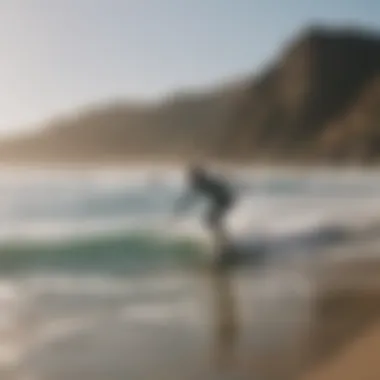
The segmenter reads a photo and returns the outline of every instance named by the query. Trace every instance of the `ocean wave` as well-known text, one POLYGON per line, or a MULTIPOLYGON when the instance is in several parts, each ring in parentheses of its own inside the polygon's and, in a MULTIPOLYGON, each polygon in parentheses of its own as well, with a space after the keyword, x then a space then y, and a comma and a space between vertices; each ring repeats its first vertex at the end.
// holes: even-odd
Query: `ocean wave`
MULTIPOLYGON (((189 265, 200 260, 210 251, 210 238, 202 223, 203 206, 181 219, 174 220, 170 215, 174 203, 179 194, 183 179, 178 171, 142 171, 137 169, 128 171, 109 171, 89 173, 10 173, 0 176, 0 188, 2 195, 0 206, 0 271, 49 269, 60 270, 122 271, 139 268, 158 268, 175 265, 189 265)), ((375 235, 380 213, 379 181, 373 178, 348 175, 342 179, 325 173, 312 178, 306 173, 294 175, 288 174, 259 173, 258 171, 234 177, 233 181, 237 187, 240 195, 236 206, 226 220, 228 230, 231 236, 233 249, 238 252, 239 261, 260 257, 265 259, 294 252, 310 252, 362 236, 370 228, 375 235)))
MULTIPOLYGON (((211 252, 211 241, 203 234, 184 227, 177 230, 176 234, 169 230, 165 232, 148 230, 118 232, 105 234, 80 236, 70 239, 55 241, 14 241, 0 244, 0 272, 5 273, 17 271, 42 271, 101 272, 137 272, 142 270, 178 267, 186 267, 201 265, 211 252)), ((307 254, 357 237, 352 230, 338 225, 324 225, 317 227, 285 233, 270 234, 266 233, 246 233, 232 239, 232 249, 238 260, 245 263, 260 260, 269 260, 275 256, 298 253, 303 252, 307 254)))
POLYGON ((135 232, 124 235, 113 234, 100 236, 89 236, 63 241, 49 241, 9 242, 0 246, 0 272, 5 273, 17 271, 47 271, 51 270, 58 271, 91 271, 110 272, 138 271, 138 269, 161 268, 177 265, 190 265, 198 259, 202 251, 201 245, 197 241, 189 239, 182 239, 175 241, 163 239, 157 235, 140 232, 135 232))

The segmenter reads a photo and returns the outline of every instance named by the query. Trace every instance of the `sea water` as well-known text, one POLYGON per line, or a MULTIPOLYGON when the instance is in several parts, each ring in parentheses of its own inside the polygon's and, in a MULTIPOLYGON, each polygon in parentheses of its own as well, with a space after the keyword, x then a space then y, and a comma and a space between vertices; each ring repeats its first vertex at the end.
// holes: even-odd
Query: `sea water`
POLYGON ((329 248, 356 240, 371 226, 376 225, 380 212, 380 179, 375 172, 318 170, 314 171, 231 170, 228 175, 239 199, 226 221, 235 248, 246 258, 229 273, 215 274, 209 269, 210 239, 201 221, 208 204, 202 201, 182 217, 174 217, 172 212, 175 201, 185 189, 182 173, 178 169, 138 167, 125 169, 59 170, 1 169, 0 177, 0 379, 20 379, 24 378, 58 380, 95 379, 218 379, 255 378, 255 372, 266 361, 291 362, 285 354, 300 343, 311 318, 313 285, 306 267, 288 264, 312 262, 329 248))

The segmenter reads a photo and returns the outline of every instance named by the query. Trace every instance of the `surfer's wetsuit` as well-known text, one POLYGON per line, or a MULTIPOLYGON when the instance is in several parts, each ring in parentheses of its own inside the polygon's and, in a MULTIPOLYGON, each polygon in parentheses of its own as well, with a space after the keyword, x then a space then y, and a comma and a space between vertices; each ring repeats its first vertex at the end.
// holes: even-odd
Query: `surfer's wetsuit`
POLYGON ((198 167, 190 169, 189 176, 189 185, 192 192, 202 195, 210 201, 210 207, 205 219, 206 224, 217 236, 218 240, 227 238, 223 229, 222 222, 226 214, 232 206, 234 202, 234 195, 228 184, 223 180, 205 172, 204 170, 198 167))

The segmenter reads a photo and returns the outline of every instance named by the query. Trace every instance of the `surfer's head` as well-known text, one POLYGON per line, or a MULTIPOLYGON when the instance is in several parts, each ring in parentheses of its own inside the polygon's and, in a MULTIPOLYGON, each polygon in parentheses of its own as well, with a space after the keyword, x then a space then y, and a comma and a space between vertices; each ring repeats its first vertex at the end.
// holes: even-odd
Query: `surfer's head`
POLYGON ((205 177, 206 175, 206 171, 203 167, 203 166, 198 163, 190 165, 190 166, 188 170, 189 175, 191 179, 196 181, 201 179, 205 177))

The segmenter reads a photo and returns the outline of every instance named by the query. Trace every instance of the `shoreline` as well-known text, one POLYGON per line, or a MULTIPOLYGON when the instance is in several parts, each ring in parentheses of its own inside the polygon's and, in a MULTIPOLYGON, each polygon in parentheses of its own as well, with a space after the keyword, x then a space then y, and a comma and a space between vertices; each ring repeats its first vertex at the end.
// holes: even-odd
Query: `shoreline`
POLYGON ((376 379, 380 377, 380 365, 376 354, 380 345, 380 285, 377 281, 380 275, 380 256, 376 258, 363 257, 359 256, 338 262, 331 262, 327 268, 317 275, 317 279, 319 290, 315 303, 316 320, 311 327, 310 343, 311 353, 305 369, 299 378, 301 380, 355 380, 360 378, 371 379, 376 379), (340 281, 345 277, 345 282, 340 281), (336 286, 337 280, 340 286, 336 286))
MULTIPOLYGON (((133 170, 137 169, 142 170, 182 170, 187 167, 192 161, 178 163, 173 160, 145 159, 135 159, 137 160, 106 162, 108 161, 80 162, 18 162, 0 163, 0 171, 18 170, 23 171, 50 171, 54 170, 75 172, 94 171, 114 171, 133 170)), ((380 171, 380 166, 372 165, 354 165, 304 164, 270 163, 260 162, 256 163, 236 162, 223 162, 219 161, 205 160, 205 165, 211 168, 215 168, 218 170, 237 171, 252 171, 269 173, 294 174, 316 174, 320 173, 343 174, 378 174, 380 171)))

